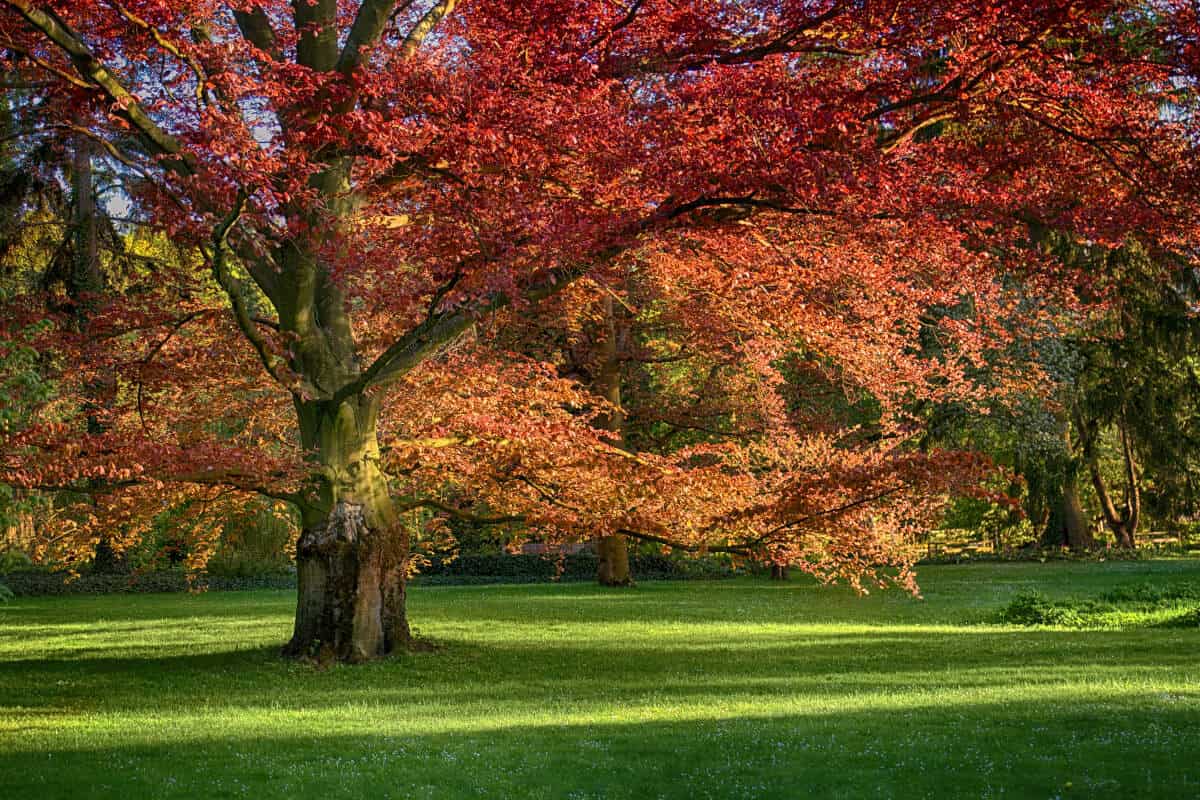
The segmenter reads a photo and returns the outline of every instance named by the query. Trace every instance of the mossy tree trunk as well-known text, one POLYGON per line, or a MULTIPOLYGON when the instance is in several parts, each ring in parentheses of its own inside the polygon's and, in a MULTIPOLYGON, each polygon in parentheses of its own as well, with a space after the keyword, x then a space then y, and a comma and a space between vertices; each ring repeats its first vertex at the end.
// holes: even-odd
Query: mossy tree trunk
POLYGON ((303 529, 297 545, 298 599, 293 637, 285 648, 285 654, 355 662, 380 657, 408 644, 410 636, 405 609, 405 567, 409 542, 389 494, 386 476, 380 471, 377 433, 378 399, 357 394, 340 402, 298 403, 298 411, 305 447, 318 458, 321 472, 319 491, 303 510, 303 529))

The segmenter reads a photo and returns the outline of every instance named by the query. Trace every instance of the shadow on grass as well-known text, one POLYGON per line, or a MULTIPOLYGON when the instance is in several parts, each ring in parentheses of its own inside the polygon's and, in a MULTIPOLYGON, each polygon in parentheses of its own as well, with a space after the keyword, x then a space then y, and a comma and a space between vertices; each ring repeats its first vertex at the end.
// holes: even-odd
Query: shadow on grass
POLYGON ((28 603, 15 618, 0 614, 0 709, 0 798, 310 797, 685 798, 788 797, 1052 797, 1066 794, 1069 780, 1080 797, 1197 797, 1200 718, 1195 630, 1059 630, 915 625, 930 607, 945 615, 962 613, 956 605, 816 593, 805 587, 722 583, 609 594, 585 586, 422 589, 413 593, 414 619, 425 620, 444 650, 322 672, 277 657, 289 625, 292 596, 278 592, 183 597, 93 598, 28 603), (823 624, 830 618, 847 619, 849 628, 823 624))
MULTIPOLYGON (((958 703, 891 714, 873 712, 774 714, 765 706, 759 714, 672 721, 608 722, 565 715, 549 724, 497 724, 447 733, 411 734, 368 722, 355 736, 300 718, 257 730, 224 731, 195 727, 168 743, 114 744, 102 738, 45 752, 0 752, 7 798, 347 797, 634 798, 908 798, 1053 797, 1073 793, 1081 797, 1196 797, 1200 782, 1195 760, 1197 708, 1149 711, 1147 698, 1130 695, 1123 715, 1114 719, 1086 706, 1077 711, 1035 703, 958 703)), ((609 703, 618 707, 623 695, 616 691, 609 703)))
POLYGON ((170 655, 132 654, 111 657, 112 646, 75 647, 64 657, 32 657, 0 661, 0 707, 55 710, 62 714, 176 712, 179 702, 198 699, 207 710, 282 709, 317 711, 361 703, 419 707, 436 719, 445 703, 472 707, 500 701, 510 708, 536 709, 550 697, 600 709, 617 696, 628 706, 670 699, 674 703, 718 703, 724 698, 759 699, 768 706, 782 699, 814 697, 825 703, 858 702, 900 694, 927 693, 922 703, 935 703, 939 691, 1069 690, 1081 675, 1094 682, 1163 678, 1197 669, 1191 637, 1172 647, 1167 632, 1040 630, 962 628, 950 631, 824 633, 808 637, 794 633, 755 633, 739 641, 688 636, 658 636, 637 641, 591 636, 477 643, 455 639, 440 639, 440 651, 403 654, 371 664, 322 671, 280 657, 277 645, 218 650, 210 642, 203 653, 170 655))

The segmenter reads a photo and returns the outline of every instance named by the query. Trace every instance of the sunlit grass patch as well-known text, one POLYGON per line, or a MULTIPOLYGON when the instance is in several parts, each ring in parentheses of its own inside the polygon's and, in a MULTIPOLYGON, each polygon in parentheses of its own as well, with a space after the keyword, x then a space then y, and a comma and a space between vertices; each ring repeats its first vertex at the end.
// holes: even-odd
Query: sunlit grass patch
POLYGON ((413 625, 442 648, 362 666, 319 670, 276 657, 290 629, 293 597, 282 592, 19 599, 0 608, 0 772, 3 798, 310 797, 672 798, 1181 797, 1200 797, 1200 654, 1200 629, 1152 626, 1145 620, 1189 600, 1162 587, 1200 584, 1200 564, 1193 561, 1132 564, 1005 564, 931 568, 922 572, 923 601, 892 592, 859 599, 846 589, 823 589, 805 582, 646 583, 632 591, 601 591, 590 585, 415 587, 411 597, 413 625), (1053 602, 1140 603, 1137 623, 1116 620, 1077 629, 996 624, 997 614, 1018 595, 1033 590, 1053 602))

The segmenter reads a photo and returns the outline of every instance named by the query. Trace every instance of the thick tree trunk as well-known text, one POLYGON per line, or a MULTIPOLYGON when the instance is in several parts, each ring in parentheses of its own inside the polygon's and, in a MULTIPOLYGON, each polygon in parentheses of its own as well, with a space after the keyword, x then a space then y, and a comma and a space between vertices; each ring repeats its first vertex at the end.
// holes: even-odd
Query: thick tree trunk
POLYGON ((1072 551, 1084 551, 1092 548, 1095 544, 1084 513, 1077 489, 1076 482, 1073 475, 1071 480, 1063 487, 1063 495, 1061 503, 1061 523, 1063 527, 1065 543, 1072 551))
POLYGON ((786 581, 788 578, 788 567, 784 564, 772 564, 770 576, 771 580, 776 581, 786 581))
POLYGON ((1064 546, 1076 552, 1092 549, 1095 545, 1081 502, 1078 487, 1079 459, 1071 456, 1073 449, 1070 432, 1070 422, 1064 417, 1060 421, 1065 453, 1067 460, 1060 492, 1051 507, 1042 541, 1043 545, 1055 547, 1064 546))
POLYGON ((323 474, 319 496, 304 511, 304 527, 297 546, 298 596, 294 635, 283 651, 291 656, 354 662, 380 657, 408 645, 410 636, 405 609, 405 565, 408 555, 408 540, 389 495, 386 478, 380 470, 376 427, 378 400, 358 395, 335 405, 320 401, 302 404, 299 413, 306 447, 317 454, 323 474))
POLYGON ((1043 547, 1066 547, 1076 552, 1085 551, 1094 547, 1095 542, 1088 527, 1078 492, 1076 476, 1071 471, 1066 478, 1060 492, 1053 505, 1049 509, 1042 538, 1043 547))
POLYGON ((597 580, 601 584, 607 586, 624 587, 633 585, 626 537, 620 534, 614 534, 598 538, 597 544, 598 566, 597 580))

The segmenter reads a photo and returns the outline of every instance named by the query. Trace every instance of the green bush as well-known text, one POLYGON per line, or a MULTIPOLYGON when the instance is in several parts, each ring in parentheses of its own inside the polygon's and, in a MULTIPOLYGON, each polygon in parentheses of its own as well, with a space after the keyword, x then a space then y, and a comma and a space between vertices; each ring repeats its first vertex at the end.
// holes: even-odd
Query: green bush
POLYGON ((1188 583, 1179 583, 1160 586, 1148 583, 1122 585, 1101 595, 1102 600, 1115 604, 1124 604, 1135 603, 1156 606, 1173 605, 1182 602, 1200 602, 1200 586, 1188 583))
POLYGON ((226 521, 219 546, 208 562, 206 571, 211 576, 234 578, 252 578, 260 576, 278 576, 294 572, 294 563, 288 554, 298 530, 294 520, 281 519, 266 508, 252 508, 226 521))
MULTIPOLYGON (((519 583, 553 581, 594 581, 598 567, 598 559, 594 553, 585 551, 563 556, 519 554, 465 554, 453 559, 435 559, 421 570, 419 580, 423 583, 485 583, 506 582, 519 583)), ((729 577, 734 573, 727 563, 714 558, 675 558, 660 554, 632 554, 631 571, 635 580, 690 579, 729 577)))
POLYGON ((1002 611, 1000 617, 1001 621, 1010 624, 1033 626, 1038 625, 1046 625, 1070 627, 1082 627, 1086 622, 1074 604, 1054 601, 1037 592, 1018 594, 1002 611))
POLYGON ((189 585, 188 576, 184 571, 158 571, 127 575, 101 574, 84 574, 71 581, 66 574, 30 571, 11 573, 2 577, 15 596, 49 596, 83 594, 154 593, 175 593, 202 588, 217 591, 260 589, 294 589, 296 585, 295 576, 288 575, 241 577, 197 576, 189 585))
POLYGON ((31 558, 25 553, 15 549, 11 549, 0 553, 0 574, 31 569, 33 565, 31 558))
POLYGON ((14 593, 12 591, 4 582, 0 581, 0 603, 7 603, 14 597, 14 593))

